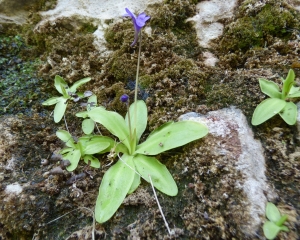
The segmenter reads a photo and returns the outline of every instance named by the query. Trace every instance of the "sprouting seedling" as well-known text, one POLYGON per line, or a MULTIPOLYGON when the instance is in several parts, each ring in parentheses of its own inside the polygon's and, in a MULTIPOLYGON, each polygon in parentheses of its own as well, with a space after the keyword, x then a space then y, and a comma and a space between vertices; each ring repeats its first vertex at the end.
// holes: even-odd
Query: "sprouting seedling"
POLYGON ((66 109, 68 104, 68 101, 71 100, 77 101, 81 98, 83 97, 87 97, 91 95, 91 91, 88 91, 84 94, 80 93, 76 93, 78 87, 91 80, 90 76, 89 78, 84 78, 76 82, 69 88, 67 84, 61 76, 55 75, 54 85, 57 90, 63 96, 57 97, 53 97, 49 99, 42 103, 42 104, 47 106, 56 104, 55 108, 54 109, 54 120, 56 123, 60 122, 60 121, 64 115, 66 109))
POLYGON ((283 225, 287 219, 287 215, 283 215, 282 217, 278 209, 273 203, 269 202, 268 201, 266 208, 266 215, 269 220, 264 223, 263 228, 264 234, 267 239, 272 239, 276 238, 276 237, 280 231, 284 231, 288 232, 290 230, 285 226, 283 225))
POLYGON ((282 92, 280 92, 279 86, 275 83, 271 81, 264 79, 259 79, 259 83, 260 85, 261 91, 270 97, 259 104, 256 108, 253 114, 252 119, 252 125, 258 125, 266 121, 271 118, 277 114, 279 114, 286 123, 290 125, 295 125, 297 118, 297 106, 288 99, 300 97, 300 92, 299 87, 294 87, 295 81, 295 75, 294 70, 290 69, 288 75, 285 80, 282 79, 283 84, 282 88, 282 92))
POLYGON ((95 126, 95 122, 91 119, 88 116, 88 112, 92 109, 97 106, 97 99, 96 95, 91 95, 93 96, 90 96, 86 105, 87 111, 76 113, 76 116, 79 117, 85 118, 82 123, 82 129, 85 134, 91 134, 94 130, 95 126))

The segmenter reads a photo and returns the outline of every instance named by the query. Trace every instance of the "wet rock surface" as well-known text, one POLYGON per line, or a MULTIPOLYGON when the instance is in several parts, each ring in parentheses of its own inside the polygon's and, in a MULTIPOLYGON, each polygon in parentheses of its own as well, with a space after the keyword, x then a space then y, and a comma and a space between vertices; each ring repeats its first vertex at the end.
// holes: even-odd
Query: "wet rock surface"
MULTIPOLYGON (((197 5, 209 1, 174 1, 151 4, 145 9, 133 9, 139 12, 144 10, 152 17, 143 36, 139 98, 146 101, 149 113, 148 126, 145 136, 164 122, 175 120, 184 113, 192 112, 209 126, 210 132, 208 136, 200 140, 159 155, 158 159, 168 167, 179 187, 179 196, 170 197, 158 192, 158 198, 170 227, 176 235, 168 236, 150 186, 144 182, 138 190, 126 198, 123 204, 111 220, 104 224, 96 224, 95 239, 171 239, 263 239, 262 225, 265 220, 264 209, 266 201, 273 201, 282 213, 288 214, 289 233, 280 233, 278 239, 299 239, 300 192, 299 131, 296 126, 287 126, 278 116, 257 127, 249 125, 254 108, 266 97, 259 90, 258 78, 265 78, 280 83, 280 77, 285 77, 290 67, 294 68, 299 83, 299 48, 299 16, 297 1, 240 1, 232 10, 230 17, 217 20, 224 25, 223 33, 216 39, 210 41, 210 49, 199 45, 199 39, 193 23, 186 20, 197 15, 197 5)), ((64 146, 54 134, 59 129, 65 129, 64 123, 54 124, 51 114, 52 108, 41 107, 41 102, 52 96, 58 95, 53 86, 54 75, 62 75, 70 85, 83 77, 93 77, 83 88, 97 94, 99 104, 125 115, 126 109, 119 101, 120 96, 126 92, 132 100, 137 58, 137 48, 130 48, 134 33, 131 21, 121 18, 106 19, 103 35, 101 49, 95 42, 95 32, 98 28, 94 18, 67 15, 44 22, 39 12, 56 6, 42 2, 32 8, 31 14, 26 15, 27 22, 20 27, 1 22, 0 33, 12 37, 1 41, 7 46, 0 56, 5 66, 13 66, 11 72, 23 72, 18 59, 25 60, 40 59, 35 70, 41 80, 34 82, 35 86, 28 85, 35 95, 26 98, 26 112, 21 104, 8 105, 13 99, 0 105, 6 108, 0 119, 0 235, 2 239, 91 239, 92 223, 91 212, 83 207, 93 210, 101 179, 108 168, 94 169, 81 164, 72 174, 65 170, 65 163, 55 154, 64 146), (9 47, 14 36, 19 36, 23 46, 9 47), (16 52, 8 56, 9 49, 16 52)), ((84 109, 74 102, 68 109, 66 115, 69 129, 74 137, 81 137, 81 121, 73 114, 84 109)), ((3 95, 14 89, 13 78, 0 67, 2 83, 8 79, 8 87, 0 86, 3 95)), ((106 156, 98 156, 103 166, 109 163, 106 156)), ((100 127, 102 134, 109 133, 100 127)), ((10 92, 6 96, 15 96, 10 92)))

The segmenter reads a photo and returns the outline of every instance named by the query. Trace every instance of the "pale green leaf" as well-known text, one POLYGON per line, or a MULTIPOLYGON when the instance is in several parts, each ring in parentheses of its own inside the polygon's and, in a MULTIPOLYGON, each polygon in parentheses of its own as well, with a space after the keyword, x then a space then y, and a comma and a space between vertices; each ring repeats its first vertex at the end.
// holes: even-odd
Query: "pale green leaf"
POLYGON ((289 230, 287 226, 281 225, 283 226, 279 226, 281 231, 289 232, 289 230))
POLYGON ((62 93, 64 98, 69 99, 72 97, 67 93, 65 86, 64 88, 62 84, 61 83, 61 87, 62 93))
POLYGON ((134 156, 133 161, 136 169, 146 181, 150 183, 149 176, 150 174, 154 187, 156 188, 160 191, 170 196, 174 196, 178 194, 178 189, 176 184, 172 176, 166 167, 166 166, 159 162, 156 158, 147 156, 140 154, 138 154, 134 156))
POLYGON ((275 83, 273 81, 269 81, 265 79, 259 79, 259 84, 262 92, 269 96, 269 97, 273 98, 277 98, 281 99, 281 93, 279 89, 279 86, 275 83))
POLYGON ((94 130, 95 124, 93 120, 91 119, 84 119, 82 123, 82 129, 85 134, 91 134, 94 130))
POLYGON ((82 111, 84 112, 79 112, 75 114, 77 117, 86 118, 88 117, 88 111, 82 111))
POLYGON ((47 105, 45 106, 53 105, 59 102, 61 97, 53 97, 51 98, 50 98, 43 102, 42 105, 47 105))
MULTIPOLYGON (((76 95, 80 98, 84 98, 84 93, 80 92, 77 92, 76 95)), ((79 100, 78 98, 77 102, 79 100)), ((74 99, 73 101, 75 101, 74 99)))
POLYGON ((62 155, 69 152, 74 150, 74 148, 72 147, 66 147, 68 148, 64 148, 58 152, 61 154, 62 155))
POLYGON ((119 153, 128 154, 128 149, 123 143, 119 142, 114 144, 113 149, 116 154, 119 153))
POLYGON ((279 232, 280 232, 281 228, 274 223, 269 221, 268 221, 264 223, 263 227, 263 231, 266 238, 270 240, 275 239, 279 232))
POLYGON ((147 155, 156 155, 160 153, 176 147, 182 146, 190 142, 201 138, 208 134, 208 128, 203 124, 197 122, 191 121, 181 121, 176 123, 170 122, 161 126, 161 127, 150 134, 146 141, 137 146, 135 153, 139 153, 147 155))
POLYGON ((293 98, 300 97, 300 88, 298 87, 292 86, 292 88, 291 88, 288 96, 286 97, 289 98, 293 98))
POLYGON ((97 96, 95 95, 93 95, 89 97, 88 102, 89 104, 87 106, 87 110, 89 111, 94 108, 96 107, 97 103, 97 96), (93 106, 89 105, 92 104, 93 104, 93 106))
POLYGON ((92 79, 89 77, 85 78, 84 78, 76 82, 70 87, 69 91, 73 93, 75 93, 78 87, 84 84, 85 83, 90 81, 92 79))
POLYGON ((111 138, 104 136, 99 136, 95 135, 93 136, 86 136, 79 138, 79 144, 81 145, 83 154, 95 154, 101 152, 105 150, 110 147, 113 141, 111 138))
POLYGON ((289 93, 288 98, 295 98, 300 97, 300 92, 296 92, 292 94, 290 94, 289 93))
POLYGON ((300 91, 300 87, 295 87, 293 84, 289 92, 289 95, 296 93, 299 93, 300 91))
POLYGON ((286 78, 283 82, 282 95, 282 99, 286 99, 286 98, 288 95, 294 83, 295 75, 294 71, 291 69, 290 69, 287 77, 286 78))
POLYGON ((66 82, 65 82, 63 78, 57 75, 55 76, 54 85, 55 87, 59 93, 63 95, 63 89, 67 88, 68 86, 66 82))
POLYGON ((64 142, 65 142, 66 146, 74 148, 76 148, 73 138, 69 132, 64 130, 59 130, 56 132, 56 136, 61 140, 64 142))
POLYGON ((133 182, 128 192, 128 194, 131 194, 132 193, 137 189, 141 182, 140 177, 138 174, 135 174, 133 182))
POLYGON ((68 152, 65 156, 64 154, 63 159, 68 160, 70 161, 70 165, 67 167, 65 168, 69 171, 73 171, 77 168, 81 155, 80 151, 79 149, 75 149, 75 150, 68 152))
POLYGON ((91 155, 85 155, 83 158, 85 163, 88 164, 90 164, 90 166, 96 168, 100 168, 100 161, 95 157, 91 155))
POLYGON ((256 108, 253 114, 251 123, 255 126, 260 124, 266 121, 271 118, 275 115, 279 113, 285 107, 286 103, 285 101, 280 99, 274 98, 268 98, 260 103, 256 108))
POLYGON ((276 222, 274 223, 279 226, 283 225, 288 218, 288 216, 286 215, 282 215, 284 216, 281 216, 279 220, 276 222))
POLYGON ((108 111, 101 107, 97 107, 92 109, 89 112, 89 117, 96 122, 100 123, 101 124, 109 131, 114 135, 118 137, 120 141, 124 143, 128 149, 130 149, 129 134, 128 126, 126 124, 124 119, 121 115, 117 113, 112 111, 108 111))
POLYGON ((133 162, 132 160, 133 156, 126 155, 125 153, 122 157, 122 161, 120 160, 107 171, 104 175, 99 189, 99 193, 97 198, 95 210, 95 215, 97 222, 101 223, 105 222, 110 219, 120 206, 127 194, 131 186, 134 179, 135 172, 131 169, 134 168, 133 162), (127 165, 131 166, 130 169, 127 165), (127 164, 126 166, 123 161, 127 164))
POLYGON ((136 118, 137 123, 135 125, 135 103, 132 103, 129 109, 129 115, 127 112, 125 119, 127 126, 129 126, 128 116, 130 115, 130 119, 131 129, 133 133, 135 126, 136 128, 137 143, 145 130, 147 126, 147 107, 144 101, 140 100, 139 100, 136 102, 137 106, 137 116, 136 114, 137 120, 136 118))
POLYGON ((273 222, 276 222, 280 220, 281 216, 281 215, 278 209, 273 203, 269 202, 268 202, 266 206, 266 215, 269 220, 273 222))
POLYGON ((59 101, 58 102, 55 106, 54 111, 54 119, 55 123, 56 123, 60 122, 62 118, 64 115, 65 111, 67 107, 67 99, 63 98, 65 97, 60 97, 59 101))
POLYGON ((285 106, 279 114, 282 118, 287 124, 292 125, 296 124, 298 112, 297 110, 297 106, 292 102, 287 102, 285 106))

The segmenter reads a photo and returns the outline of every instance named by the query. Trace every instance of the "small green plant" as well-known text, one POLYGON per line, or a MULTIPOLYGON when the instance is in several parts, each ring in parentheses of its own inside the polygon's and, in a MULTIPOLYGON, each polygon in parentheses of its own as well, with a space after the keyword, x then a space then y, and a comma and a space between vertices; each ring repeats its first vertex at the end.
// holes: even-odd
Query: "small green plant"
POLYGON ((277 114, 279 114, 286 123, 293 126, 296 122, 297 116, 297 106, 292 102, 288 101, 289 99, 294 98, 300 97, 300 92, 299 87, 294 87, 295 79, 295 75, 294 70, 290 69, 288 75, 285 80, 282 79, 283 84, 282 88, 282 92, 280 92, 279 86, 275 83, 271 81, 264 79, 259 79, 259 83, 260 85, 261 91, 270 97, 259 104, 256 108, 253 114, 252 119, 252 125, 258 125, 266 121, 271 118, 277 114))
POLYGON ((266 208, 266 216, 269 220, 264 223, 263 228, 264 234, 267 239, 274 239, 280 231, 284 231, 288 232, 290 230, 285 226, 283 225, 287 219, 287 215, 283 215, 282 217, 278 209, 273 203, 269 202, 268 201, 266 208))
POLYGON ((76 82, 69 88, 67 84, 61 76, 55 75, 54 85, 58 92, 64 96, 57 97, 53 97, 49 99, 42 103, 42 104, 47 106, 56 104, 55 108, 54 109, 54 120, 56 123, 60 122, 60 121, 64 115, 69 100, 78 101, 80 98, 90 96, 92 92, 88 91, 84 94, 80 93, 76 93, 78 87, 91 80, 91 78, 90 77, 82 79, 76 82))

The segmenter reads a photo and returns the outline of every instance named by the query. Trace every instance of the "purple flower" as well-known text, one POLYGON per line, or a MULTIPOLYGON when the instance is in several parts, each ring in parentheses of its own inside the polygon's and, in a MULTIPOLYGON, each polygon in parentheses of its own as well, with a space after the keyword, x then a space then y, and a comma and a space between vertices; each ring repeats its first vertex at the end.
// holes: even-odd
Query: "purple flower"
POLYGON ((123 94, 120 98, 121 101, 125 103, 128 101, 129 97, 127 94, 123 94))
POLYGON ((130 46, 134 46, 138 39, 138 35, 142 27, 145 25, 146 21, 150 19, 150 16, 147 16, 144 12, 138 15, 138 17, 137 17, 127 8, 125 8, 125 9, 127 13, 122 16, 127 17, 131 17, 132 20, 134 25, 135 33, 135 38, 133 42, 130 46))

